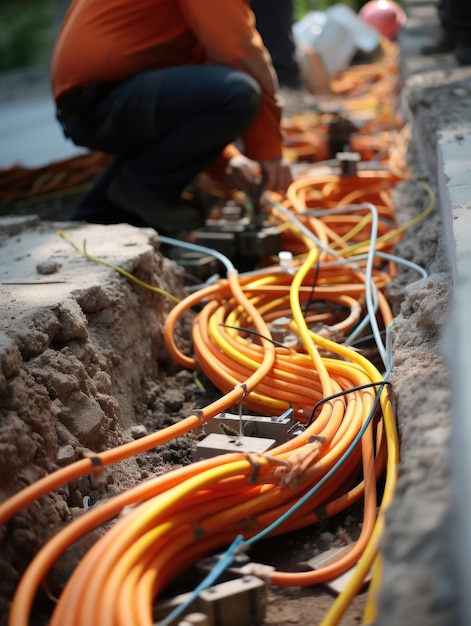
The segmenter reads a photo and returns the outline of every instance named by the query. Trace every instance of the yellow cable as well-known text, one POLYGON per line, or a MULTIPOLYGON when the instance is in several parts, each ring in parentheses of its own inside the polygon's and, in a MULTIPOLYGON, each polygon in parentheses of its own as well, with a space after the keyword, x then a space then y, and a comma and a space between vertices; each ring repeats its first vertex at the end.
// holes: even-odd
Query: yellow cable
MULTIPOLYGON (((353 598, 359 591, 375 560, 378 556, 378 545, 384 529, 384 513, 393 500, 397 479, 397 467, 399 460, 399 443, 394 413, 389 398, 389 393, 386 388, 381 395, 383 412, 388 448, 386 475, 383 497, 374 530, 369 543, 358 563, 349 581, 324 618, 320 626, 336 626, 346 611, 353 598)), ((370 589, 375 592, 368 596, 368 600, 363 619, 364 624, 374 623, 376 619, 376 597, 379 581, 375 579, 370 589)), ((376 577, 381 574, 380 570, 375 568, 376 577)))
MULTIPOLYGON (((291 406, 285 395, 292 386, 292 404, 306 402, 300 413, 319 400, 343 391, 343 396, 324 402, 306 432, 260 456, 225 455, 171 472, 116 497, 65 527, 37 554, 20 581, 10 615, 10 626, 26 626, 37 589, 58 557, 72 544, 93 528, 117 515, 126 503, 136 507, 119 519, 82 559, 60 597, 50 626, 152 626, 152 602, 165 584, 200 557, 229 542, 242 529, 249 537, 276 520, 331 469, 353 440, 373 407, 375 394, 372 390, 354 391, 354 387, 382 380, 377 368, 361 354, 312 329, 302 304, 326 301, 344 306, 347 317, 329 326, 341 333, 358 318, 347 314, 360 303, 365 287, 361 272, 348 268, 325 270, 315 265, 330 256, 314 247, 306 233, 289 223, 280 226, 287 236, 295 236, 309 251, 298 258, 294 277, 268 275, 249 279, 232 274, 216 285, 181 301, 166 291, 143 282, 117 266, 88 254, 84 240, 83 254, 92 261, 110 267, 132 281, 177 303, 169 317, 169 327, 196 303, 205 303, 194 324, 195 358, 185 357, 174 344, 170 329, 165 335, 166 343, 180 365, 218 375, 225 386, 225 396, 185 421, 181 427, 165 430, 151 439, 157 445, 204 423, 217 412, 236 403, 260 403, 260 412, 291 406), (274 345, 269 322, 281 311, 289 315, 291 330, 301 339, 297 349, 274 345), (316 445, 315 435, 326 439, 316 445)), ((374 574, 363 619, 372 621, 376 618, 376 594, 381 578, 381 559, 377 548, 384 526, 384 512, 394 497, 399 448, 396 426, 388 390, 380 395, 380 410, 360 445, 310 503, 296 513, 274 532, 278 533, 312 523, 317 505, 328 512, 341 510, 365 493, 366 546, 350 581, 325 618, 322 626, 337 624, 374 562, 374 574), (386 464, 386 480, 379 514, 373 526, 376 509, 375 480, 386 464), (358 483, 351 480, 351 472, 364 474, 358 483)), ((306 190, 301 183, 292 187, 289 195, 296 210, 328 193, 331 206, 341 183, 335 176, 320 190, 306 190)), ((332 227, 312 218, 306 222, 322 243, 332 246, 350 240, 372 221, 367 215, 342 237, 335 235, 332 227)), ((349 101, 351 110, 368 107, 392 116, 385 83, 349 101)), ((377 238, 381 247, 404 231, 426 217, 433 207, 433 193, 428 189, 432 199, 426 210, 405 225, 377 238)), ((372 278, 378 289, 379 313, 387 327, 391 314, 381 290, 388 278, 378 271, 372 278)), ((296 574, 275 572, 277 584, 296 584, 296 574)), ((344 248, 341 253, 347 256, 369 247, 368 240, 344 248)), ((355 68, 349 80, 369 79, 369 68, 355 68)), ((102 453, 98 458, 114 462, 126 457, 124 453, 102 453)), ((80 252, 78 245, 63 231, 57 231, 80 252)), ((401 164, 397 161, 390 168, 401 176, 401 164)), ((90 470, 92 465, 81 462, 82 475, 90 470)), ((4 516, 16 508, 1 507, 4 516)), ((72 470, 60 476, 76 477, 72 470)), ((34 500, 34 491, 22 504, 34 500)), ((323 573, 316 573, 315 579, 322 581, 323 573)), ((337 80, 338 90, 346 88, 337 80)))
POLYGON ((56 232, 62 237, 71 243, 76 250, 83 253, 85 257, 94 262, 111 268, 130 280, 143 287, 149 290, 164 296, 177 303, 181 302, 181 299, 160 288, 147 283, 141 280, 122 268, 114 264, 94 256, 88 253, 86 247, 86 239, 83 243, 83 252, 79 247, 77 243, 64 230, 60 229, 56 232))

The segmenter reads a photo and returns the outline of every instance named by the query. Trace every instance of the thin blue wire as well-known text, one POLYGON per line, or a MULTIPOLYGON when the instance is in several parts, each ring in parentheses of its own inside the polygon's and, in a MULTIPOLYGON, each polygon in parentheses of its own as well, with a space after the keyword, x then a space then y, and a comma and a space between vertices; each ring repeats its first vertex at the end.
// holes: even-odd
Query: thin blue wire
POLYGON ((219 260, 224 266, 228 274, 236 272, 235 268, 231 261, 226 256, 214 249, 184 241, 161 235, 159 235, 159 240, 162 242, 175 247, 180 247, 212 256, 219 260))
POLYGON ((155 626, 169 626, 178 617, 192 604, 199 594, 202 591, 213 585, 219 577, 231 564, 234 560, 241 544, 243 543, 243 539, 242 535, 238 535, 227 550, 217 562, 200 584, 196 587, 188 598, 174 609, 162 620, 155 626))

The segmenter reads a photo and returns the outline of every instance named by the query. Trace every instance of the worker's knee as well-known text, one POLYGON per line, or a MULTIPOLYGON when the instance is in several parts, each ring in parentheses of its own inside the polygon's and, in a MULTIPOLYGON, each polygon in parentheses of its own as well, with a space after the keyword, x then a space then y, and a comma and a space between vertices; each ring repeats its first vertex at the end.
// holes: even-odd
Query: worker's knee
POLYGON ((228 77, 226 84, 226 101, 228 106, 243 127, 246 127, 254 121, 260 110, 262 95, 261 89, 258 83, 250 76, 242 72, 232 72, 228 77))

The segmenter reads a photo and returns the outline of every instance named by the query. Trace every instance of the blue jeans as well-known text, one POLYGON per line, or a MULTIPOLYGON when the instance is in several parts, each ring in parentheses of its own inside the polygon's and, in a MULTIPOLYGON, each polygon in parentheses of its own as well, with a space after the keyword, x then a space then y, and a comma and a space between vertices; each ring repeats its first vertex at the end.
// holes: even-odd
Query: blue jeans
POLYGON ((94 150, 114 154, 116 158, 99 180, 96 188, 83 200, 83 204, 100 197, 118 169, 133 185, 165 200, 178 197, 185 186, 217 157, 227 145, 239 138, 251 126, 259 111, 261 100, 261 91, 257 82, 245 73, 223 66, 197 65, 145 71, 115 84, 99 83, 78 92, 74 107, 65 107, 61 112, 61 100, 58 104, 58 117, 66 133, 75 144, 94 150))

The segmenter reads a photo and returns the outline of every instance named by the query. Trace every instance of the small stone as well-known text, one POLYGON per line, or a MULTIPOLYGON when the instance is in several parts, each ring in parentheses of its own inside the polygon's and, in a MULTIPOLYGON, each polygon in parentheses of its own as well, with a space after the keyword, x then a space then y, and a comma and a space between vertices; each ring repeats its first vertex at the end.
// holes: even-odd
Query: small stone
POLYGON ((36 265, 36 270, 38 274, 47 275, 52 274, 58 272, 61 267, 60 263, 53 261, 45 261, 36 265))
POLYGON ((328 532, 324 532, 320 534, 320 539, 323 543, 327 545, 333 542, 333 541, 335 537, 333 533, 328 532))
POLYGON ((57 457, 57 462, 59 466, 64 466, 74 461, 75 455, 75 451, 72 445, 68 445, 60 446, 58 450, 57 457))
POLYGON ((143 437, 147 435, 147 428, 142 424, 138 424, 131 427, 131 435, 134 439, 138 439, 143 437))

